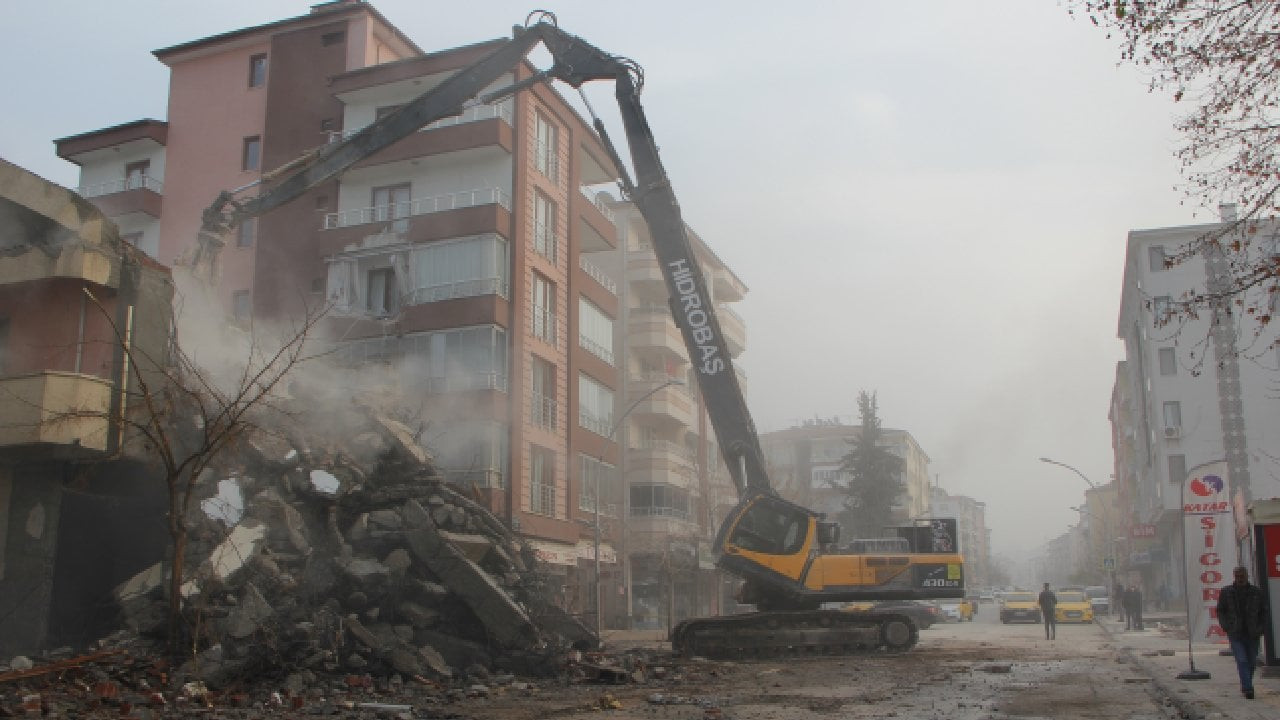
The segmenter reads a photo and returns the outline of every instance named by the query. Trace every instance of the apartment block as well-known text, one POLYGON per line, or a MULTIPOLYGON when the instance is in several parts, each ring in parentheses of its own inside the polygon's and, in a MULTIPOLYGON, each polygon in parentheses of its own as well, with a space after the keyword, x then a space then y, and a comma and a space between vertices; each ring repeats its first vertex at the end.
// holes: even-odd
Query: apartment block
MULTIPOLYGON (((852 443, 859 433, 859 426, 845 424, 837 418, 810 420, 788 429, 763 434, 761 440, 770 474, 775 486, 784 497, 835 519, 843 509, 844 495, 832 482, 840 481, 842 460, 852 449, 852 443)), ((884 526, 905 524, 916 518, 935 516, 930 505, 931 487, 928 456, 908 431, 882 427, 881 444, 903 460, 902 478, 906 486, 893 508, 893 515, 885 521, 884 526)), ((881 528, 843 528, 842 537, 879 537, 881 528)))
POLYGON ((990 529, 986 526, 985 517, 986 504, 971 497, 960 495, 952 495, 940 487, 934 485, 930 492, 930 515, 936 518, 953 518, 957 520, 959 548, 965 559, 965 584, 971 589, 991 586, 990 529))
POLYGON ((98 603, 115 585, 158 558, 165 545, 163 485, 140 472, 146 453, 135 431, 141 377, 148 387, 157 387, 168 358, 173 287, 167 270, 130 246, 113 223, 78 195, 0 159, 0 386, 0 655, 31 653, 50 645, 87 643, 114 620, 114 610, 98 603))
MULTIPOLYGON (((1117 570, 1129 581, 1140 582, 1151 591, 1159 587, 1182 589, 1180 525, 1183 481, 1201 465, 1226 460, 1231 499, 1245 504, 1280 494, 1276 457, 1280 457, 1280 408, 1273 399, 1276 373, 1280 368, 1274 324, 1259 323, 1255 315, 1232 306, 1217 314, 1206 310, 1189 319, 1169 311, 1186 293, 1213 290, 1229 271, 1222 256, 1200 253, 1174 265, 1165 261, 1206 233, 1229 230, 1222 241, 1247 243, 1252 253, 1274 256, 1279 250, 1280 230, 1272 221, 1248 228, 1230 229, 1234 210, 1225 206, 1221 223, 1133 231, 1128 234, 1117 334, 1124 343, 1125 359, 1117 365, 1109 413, 1112 425, 1121 545, 1117 570)), ((1249 301, 1274 315, 1276 299, 1260 286, 1249 301)))

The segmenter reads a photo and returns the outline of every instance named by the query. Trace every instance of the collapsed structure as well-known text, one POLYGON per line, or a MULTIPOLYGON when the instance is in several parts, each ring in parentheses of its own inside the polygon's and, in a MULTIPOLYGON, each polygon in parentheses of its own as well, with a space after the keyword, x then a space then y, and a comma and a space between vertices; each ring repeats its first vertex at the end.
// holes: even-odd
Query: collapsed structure
MULTIPOLYGON (((195 518, 183 587, 183 616, 199 651, 188 670, 213 687, 264 672, 339 671, 447 680, 471 666, 535 675, 557 671, 564 651, 594 647, 598 641, 586 627, 552 603, 532 549, 489 512, 458 489, 446 485, 411 427, 351 398, 287 401, 286 416, 326 418, 325 428, 304 435, 297 432, 259 433, 216 457, 197 485, 203 511, 195 518)), ((163 566, 159 563, 117 588, 116 595, 129 626, 143 634, 162 634, 168 622, 163 566)))

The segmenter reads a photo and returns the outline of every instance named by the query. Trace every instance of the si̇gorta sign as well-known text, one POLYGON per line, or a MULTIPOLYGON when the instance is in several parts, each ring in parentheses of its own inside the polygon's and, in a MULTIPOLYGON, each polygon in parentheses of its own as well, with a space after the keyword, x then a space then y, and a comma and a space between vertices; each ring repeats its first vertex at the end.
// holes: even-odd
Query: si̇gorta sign
POLYGON ((1230 579, 1234 547, 1232 514, 1226 462, 1216 462, 1197 468, 1183 483, 1182 496, 1189 624, 1190 641, 1227 644, 1227 640, 1214 615, 1219 591, 1230 579))

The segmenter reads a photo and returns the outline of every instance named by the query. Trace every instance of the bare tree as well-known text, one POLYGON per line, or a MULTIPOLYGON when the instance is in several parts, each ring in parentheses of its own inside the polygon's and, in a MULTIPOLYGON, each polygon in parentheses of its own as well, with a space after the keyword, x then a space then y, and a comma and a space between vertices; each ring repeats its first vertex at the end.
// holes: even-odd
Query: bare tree
POLYGON ((1239 0, 1068 0, 1069 12, 1085 16, 1121 41, 1121 58, 1149 72, 1151 91, 1167 91, 1188 109, 1174 125, 1186 138, 1177 155, 1181 161, 1188 196, 1207 206, 1225 205, 1239 208, 1165 260, 1170 267, 1197 256, 1223 263, 1219 280, 1204 289, 1188 292, 1172 306, 1167 318, 1194 317, 1201 311, 1231 312, 1255 319, 1259 328, 1265 328, 1273 319, 1280 265, 1275 224, 1270 221, 1280 210, 1280 119, 1276 116, 1280 95, 1280 2, 1239 0))
MULTIPOLYGON (((168 590, 168 639, 170 653, 179 653, 183 637, 182 594, 193 502, 202 473, 226 450, 250 433, 268 430, 262 421, 273 416, 282 383, 300 364, 316 356, 308 354, 308 338, 326 312, 309 308, 295 324, 284 330, 278 344, 264 349, 252 328, 246 333, 247 349, 236 376, 218 381, 183 349, 175 336, 167 358, 150 357, 132 346, 101 303, 89 293, 90 298, 109 320, 127 364, 129 375, 128 402, 110 419, 121 424, 126 434, 144 444, 147 454, 157 462, 168 497, 167 527, 171 542, 171 567, 168 590)), ((51 418, 49 422, 86 416, 86 412, 73 410, 51 418)))

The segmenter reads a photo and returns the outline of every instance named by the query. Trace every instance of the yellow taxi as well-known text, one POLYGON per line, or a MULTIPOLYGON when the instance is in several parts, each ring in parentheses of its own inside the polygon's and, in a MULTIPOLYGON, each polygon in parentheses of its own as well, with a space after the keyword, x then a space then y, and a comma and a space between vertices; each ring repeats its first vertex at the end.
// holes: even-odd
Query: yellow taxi
POLYGON ((1017 621, 1039 623, 1043 620, 1038 602, 1038 597, 1036 593, 1021 591, 1005 593, 1001 602, 1000 613, 1001 622, 1007 624, 1017 621))
POLYGON ((1071 591, 1056 592, 1057 602, 1055 614, 1057 623, 1092 623, 1094 618, 1091 601, 1084 592, 1071 591))

